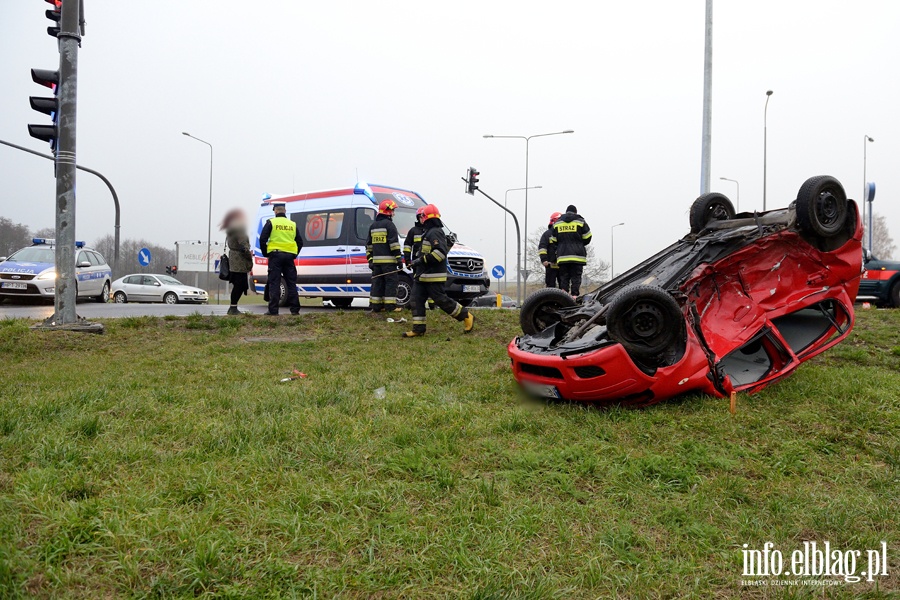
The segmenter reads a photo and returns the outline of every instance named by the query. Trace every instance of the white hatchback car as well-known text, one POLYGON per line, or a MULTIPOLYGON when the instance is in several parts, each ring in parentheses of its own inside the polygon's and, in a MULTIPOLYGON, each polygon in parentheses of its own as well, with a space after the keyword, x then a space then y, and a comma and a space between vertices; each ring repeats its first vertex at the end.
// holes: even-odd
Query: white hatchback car
MULTIPOLYGON (((55 239, 34 238, 32 246, 24 248, 7 257, 0 257, 0 299, 31 298, 54 299, 57 276, 55 264, 55 239)), ((92 298, 99 302, 107 302, 110 294, 111 269, 100 253, 85 247, 84 242, 76 242, 76 262, 77 294, 79 298, 92 298)))
POLYGON ((167 304, 190 303, 207 303, 209 299, 208 293, 204 290, 183 284, 171 276, 159 274, 131 274, 112 282, 112 294, 114 302, 118 303, 137 302, 161 302, 167 304))

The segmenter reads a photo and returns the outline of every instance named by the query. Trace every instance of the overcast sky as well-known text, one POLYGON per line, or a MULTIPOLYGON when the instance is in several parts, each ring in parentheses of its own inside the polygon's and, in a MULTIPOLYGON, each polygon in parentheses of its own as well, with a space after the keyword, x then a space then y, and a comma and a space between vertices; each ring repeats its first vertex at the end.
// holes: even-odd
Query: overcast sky
MULTIPOLYGON (((530 195, 529 228, 533 229, 552 212, 574 202, 592 226, 601 256, 608 260, 611 224, 626 222, 615 231, 617 272, 647 257, 688 231, 687 210, 699 191, 703 57, 704 0, 672 0, 569 2, 443 2, 220 0, 216 2, 85 0, 87 30, 79 60, 78 164, 102 171, 114 184, 122 202, 122 235, 168 244, 181 239, 206 239, 209 153, 207 147, 180 135, 185 130, 215 146, 214 219, 236 205, 254 213, 263 193, 282 194, 351 185, 358 179, 413 189, 440 207, 449 226, 493 264, 502 261, 502 212, 483 198, 467 196, 460 178, 470 164, 481 170, 481 188, 501 200, 506 189, 524 186, 524 141, 481 138, 485 134, 528 135, 574 128, 575 133, 531 141, 530 184, 544 186, 530 195)), ((730 2, 715 2, 712 189, 735 197, 735 186, 719 176, 740 180, 741 209, 762 208, 763 109, 766 89, 775 90, 769 106, 769 208, 787 206, 806 177, 827 173, 840 178, 852 198, 862 196, 864 134, 876 138, 868 149, 868 179, 877 182, 876 212, 885 214, 895 237, 900 238, 900 77, 900 3, 895 0, 765 0, 730 2)), ((29 108, 28 96, 43 93, 30 79, 29 68, 56 68, 58 56, 40 0, 1 0, 0 11, 0 138, 46 152, 46 145, 28 136, 26 125, 47 119, 29 108)), ((37 228, 54 225, 54 184, 51 162, 0 146, 0 215, 37 228)), ((112 202, 105 187, 91 175, 78 173, 77 238, 91 241, 113 229, 112 202)), ((523 195, 513 191, 509 203, 521 215, 523 195)))

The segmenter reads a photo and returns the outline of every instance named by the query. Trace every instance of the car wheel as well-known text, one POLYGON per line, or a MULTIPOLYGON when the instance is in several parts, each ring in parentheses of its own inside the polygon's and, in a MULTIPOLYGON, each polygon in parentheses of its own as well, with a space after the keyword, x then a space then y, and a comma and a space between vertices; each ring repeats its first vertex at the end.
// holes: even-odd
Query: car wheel
POLYGON ((279 307, 286 307, 288 302, 287 297, 287 291, 286 293, 287 288, 283 280, 280 284, 280 294, 279 307))
POLYGON ((109 282, 105 282, 102 289, 100 294, 94 299, 100 303, 106 303, 109 301, 110 293, 110 286, 109 282))
POLYGON ((115 303, 118 303, 123 304, 127 303, 127 297, 125 293, 120 291, 114 294, 113 298, 115 303))
POLYGON ((826 238, 834 237, 843 231, 849 214, 847 198, 844 189, 838 180, 830 176, 819 176, 808 179, 801 187, 796 200, 796 209, 798 225, 802 231, 826 238))
POLYGON ((707 193, 697 198, 691 206, 689 219, 690 221, 691 233, 699 233, 708 227, 713 221, 733 219, 736 213, 733 205, 729 199, 724 195, 720 193, 707 193))
POLYGON ((164 295, 163 300, 165 304, 173 305, 177 304, 178 300, 177 296, 174 292, 169 292, 164 295))
POLYGON ((575 306, 575 299, 566 292, 557 288, 544 288, 531 295, 524 303, 520 313, 520 324, 525 334, 535 334, 560 321, 557 310, 575 306))
POLYGON ((656 286, 637 285, 628 287, 616 294, 610 301, 606 319, 608 331, 613 340, 619 342, 632 357, 639 360, 655 360, 676 344, 683 335, 684 327, 684 318, 678 304, 668 292, 656 286))
POLYGON ((340 297, 342 298, 330 298, 330 301, 335 307, 343 309, 349 308, 352 304, 354 298, 346 298, 340 297))
POLYGON ((889 293, 890 305, 894 308, 900 308, 900 280, 896 280, 892 286, 889 293))
POLYGON ((398 285, 397 292, 397 307, 405 308, 411 305, 413 282, 409 275, 401 274, 398 285))

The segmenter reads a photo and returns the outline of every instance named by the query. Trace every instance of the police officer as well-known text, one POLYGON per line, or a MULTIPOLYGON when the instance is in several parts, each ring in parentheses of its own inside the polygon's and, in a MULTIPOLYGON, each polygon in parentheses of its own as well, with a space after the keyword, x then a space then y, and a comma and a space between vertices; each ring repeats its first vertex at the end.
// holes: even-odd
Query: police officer
POLYGON ((291 314, 299 315, 300 307, 297 286, 297 273, 295 261, 300 250, 304 245, 295 221, 287 218, 285 203, 277 203, 273 205, 275 216, 268 221, 263 228, 259 238, 261 252, 268 260, 268 281, 267 286, 269 299, 267 315, 278 315, 281 293, 281 282, 283 277, 287 295, 287 301, 291 314))
POLYGON ((550 239, 553 232, 553 226, 556 221, 562 215, 558 211, 551 214, 547 230, 542 234, 538 246, 538 251, 541 262, 545 269, 545 285, 548 289, 557 287, 557 283, 558 267, 555 254, 551 254, 550 243, 550 239))
POLYGON ((552 251, 557 260, 558 268, 559 288, 575 296, 579 296, 583 270, 586 263, 586 246, 590 243, 592 235, 589 227, 574 205, 569 205, 566 209, 566 213, 560 217, 553 225, 549 243, 548 254, 552 251))
POLYGON ((426 333, 426 301, 429 297, 450 316, 464 323, 464 332, 469 333, 474 328, 474 315, 455 301, 448 297, 444 289, 447 276, 447 255, 449 251, 449 245, 444 232, 438 208, 431 203, 424 208, 422 217, 424 230, 422 237, 420 256, 411 261, 419 283, 413 287, 413 329, 400 335, 405 338, 418 337, 426 333))
POLYGON ((397 312, 403 310, 395 305, 399 278, 399 272, 402 268, 402 257, 398 231, 392 220, 397 204, 393 199, 385 199, 379 205, 378 214, 369 229, 366 246, 367 260, 373 276, 370 291, 370 310, 375 313, 387 310, 397 312))

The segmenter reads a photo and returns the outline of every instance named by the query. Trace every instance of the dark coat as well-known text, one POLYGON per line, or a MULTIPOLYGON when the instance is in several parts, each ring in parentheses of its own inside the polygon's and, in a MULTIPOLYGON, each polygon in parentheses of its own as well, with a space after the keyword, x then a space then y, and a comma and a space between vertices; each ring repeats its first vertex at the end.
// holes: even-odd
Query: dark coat
POLYGON ((248 235, 242 226, 229 229, 226 233, 226 244, 228 248, 229 270, 236 273, 248 273, 252 270, 253 264, 253 258, 248 235))

